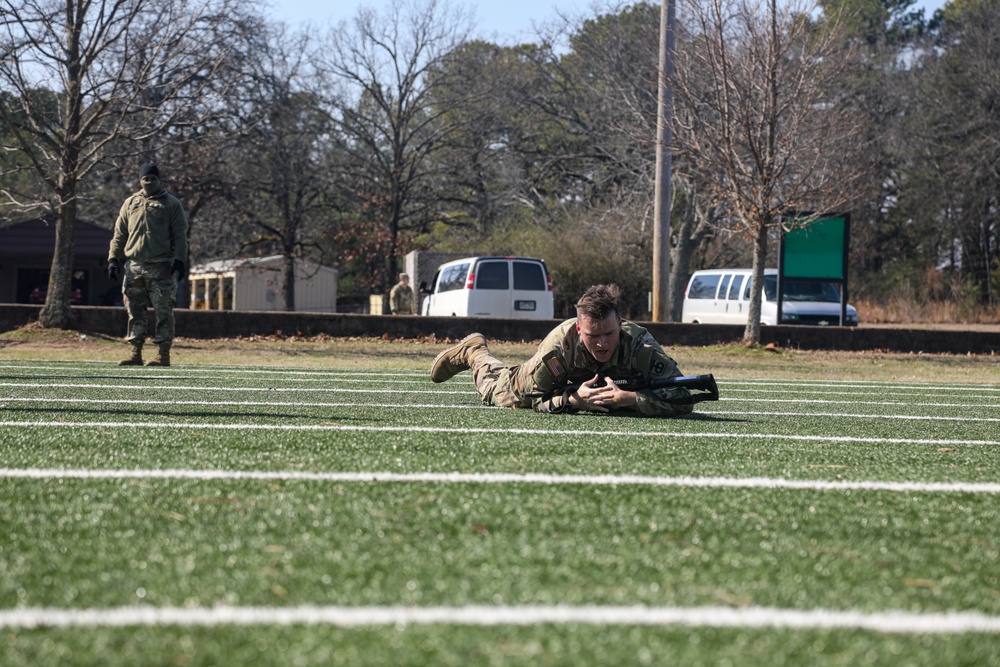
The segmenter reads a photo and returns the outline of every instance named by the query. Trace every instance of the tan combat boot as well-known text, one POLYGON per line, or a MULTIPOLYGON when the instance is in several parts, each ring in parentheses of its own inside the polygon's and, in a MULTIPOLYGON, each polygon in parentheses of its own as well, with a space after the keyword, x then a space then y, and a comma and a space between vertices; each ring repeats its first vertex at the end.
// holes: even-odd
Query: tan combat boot
POLYGON ((118 365, 123 366, 143 366, 142 353, 143 344, 141 343, 132 343, 132 351, 131 356, 118 362, 118 365))
POLYGON ((448 380, 458 373, 472 368, 472 361, 477 351, 488 352, 486 337, 479 333, 473 333, 466 337, 456 345, 441 352, 435 359, 431 368, 431 378, 436 384, 448 380))
POLYGON ((145 364, 148 366, 170 366, 170 344, 162 343, 159 346, 159 350, 157 356, 145 364))

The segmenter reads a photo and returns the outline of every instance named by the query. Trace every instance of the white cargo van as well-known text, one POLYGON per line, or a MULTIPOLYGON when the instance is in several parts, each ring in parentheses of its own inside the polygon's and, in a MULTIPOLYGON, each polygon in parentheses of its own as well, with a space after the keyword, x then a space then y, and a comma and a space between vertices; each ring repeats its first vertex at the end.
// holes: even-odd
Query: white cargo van
POLYGON ((481 256, 450 261, 440 266, 430 286, 425 291, 421 309, 422 315, 486 317, 533 319, 552 319, 554 315, 554 304, 551 280, 544 260, 524 257, 481 256))
MULTIPOLYGON (((690 277, 683 304, 682 323, 716 323, 747 324, 751 288, 751 269, 719 269, 697 271, 690 277)), ((841 302, 840 292, 836 282, 784 281, 783 289, 782 324, 839 325, 841 302)), ((777 269, 765 269, 764 286, 761 307, 761 323, 765 325, 777 324, 777 269)), ((847 304, 845 326, 856 326, 858 322, 857 310, 847 304)))

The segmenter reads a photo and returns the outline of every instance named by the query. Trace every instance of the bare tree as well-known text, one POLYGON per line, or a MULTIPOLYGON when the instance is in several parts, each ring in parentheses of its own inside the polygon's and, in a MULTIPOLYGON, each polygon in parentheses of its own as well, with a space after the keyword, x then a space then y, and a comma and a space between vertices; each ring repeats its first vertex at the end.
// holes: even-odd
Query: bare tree
POLYGON ((251 57, 254 66, 249 74, 255 85, 248 95, 247 117, 253 123, 229 149, 227 173, 232 181, 227 194, 227 211, 236 214, 241 223, 251 228, 242 244, 243 248, 255 247, 277 252, 284 257, 283 288, 285 310, 295 311, 296 260, 319 247, 310 234, 318 218, 336 200, 331 191, 336 177, 328 161, 331 152, 327 138, 332 132, 328 116, 323 112, 321 83, 309 64, 314 55, 312 37, 306 32, 291 33, 281 26, 251 57))
POLYGON ((389 236, 384 283, 387 288, 398 267, 397 250, 401 231, 427 225, 435 204, 431 186, 434 172, 431 156, 440 151, 455 128, 446 115, 447 108, 433 105, 433 86, 445 85, 444 77, 429 77, 430 72, 439 72, 441 59, 466 40, 471 21, 460 11, 452 10, 445 1, 434 0, 404 5, 403 0, 393 0, 385 17, 363 8, 351 23, 343 23, 332 33, 319 65, 339 87, 333 91, 332 114, 346 140, 345 148, 350 154, 350 174, 363 211, 389 236))
POLYGON ((12 141, 1 148, 22 150, 27 164, 15 165, 18 170, 29 169, 46 185, 48 199, 27 201, 6 191, 7 204, 29 209, 53 211, 56 221, 56 238, 46 300, 39 319, 43 326, 64 327, 71 325, 70 290, 74 250, 74 227, 80 205, 80 182, 107 158, 112 145, 130 146, 145 159, 153 158, 157 147, 174 139, 167 129, 198 122, 190 113, 193 108, 204 109, 217 94, 218 75, 230 55, 233 43, 253 32, 253 20, 240 19, 247 4, 236 0, 46 0, 0 0, 0 42, 5 52, 0 60, 0 87, 16 105, 0 104, 0 120, 9 128, 12 141))
MULTIPOLYGON (((701 192, 731 226, 754 244, 752 284, 762 286, 769 230, 781 224, 783 215, 790 211, 832 212, 850 202, 860 171, 849 167, 861 128, 839 94, 844 89, 838 84, 848 57, 835 20, 813 21, 817 6, 806 0, 709 0, 687 0, 679 6, 679 15, 692 41, 679 47, 675 91, 679 101, 677 147, 701 186, 701 192)), ((761 289, 754 289, 743 342, 756 345, 760 338, 761 289)))

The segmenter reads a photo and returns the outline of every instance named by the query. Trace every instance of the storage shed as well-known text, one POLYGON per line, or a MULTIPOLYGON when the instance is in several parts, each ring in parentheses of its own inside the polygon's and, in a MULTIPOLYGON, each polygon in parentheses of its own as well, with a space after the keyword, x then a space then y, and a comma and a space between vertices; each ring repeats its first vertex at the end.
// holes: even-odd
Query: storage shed
MULTIPOLYGON (((191 288, 191 309, 258 311, 285 311, 285 303, 283 282, 285 258, 280 255, 262 258, 219 260, 192 267, 188 277, 191 288)), ((336 312, 338 270, 303 259, 296 259, 295 310, 303 312, 336 312)))

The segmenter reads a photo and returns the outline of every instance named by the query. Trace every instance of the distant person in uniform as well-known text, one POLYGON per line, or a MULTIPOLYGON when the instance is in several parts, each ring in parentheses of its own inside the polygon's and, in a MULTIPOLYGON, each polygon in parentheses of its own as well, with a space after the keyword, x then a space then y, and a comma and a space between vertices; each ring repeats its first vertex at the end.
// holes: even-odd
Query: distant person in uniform
POLYGON ((399 273, 399 282, 390 290, 390 309, 392 314, 397 315, 409 315, 416 314, 414 294, 413 290, 409 284, 409 276, 405 273, 399 273))
POLYGON ((147 308, 151 306, 155 314, 155 327, 152 340, 158 347, 158 355, 145 365, 152 366, 169 366, 171 348, 175 331, 174 309, 179 281, 186 276, 188 219, 179 200, 167 192, 161 183, 158 167, 151 163, 143 166, 139 171, 140 190, 125 200, 117 218, 109 251, 107 272, 110 280, 117 283, 120 273, 124 273, 122 290, 128 315, 127 341, 132 347, 132 354, 118 365, 143 366, 142 351, 147 333, 147 308))

